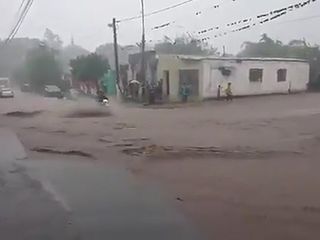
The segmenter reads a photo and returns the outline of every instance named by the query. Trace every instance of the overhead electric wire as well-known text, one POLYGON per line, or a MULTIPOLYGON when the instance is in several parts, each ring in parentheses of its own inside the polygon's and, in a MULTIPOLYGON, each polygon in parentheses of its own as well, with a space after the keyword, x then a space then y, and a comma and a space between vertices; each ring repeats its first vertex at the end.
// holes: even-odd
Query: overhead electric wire
POLYGON ((313 19, 320 18, 320 15, 315 15, 311 16, 302 18, 292 19, 293 20, 282 21, 277 24, 284 24, 294 22, 304 21, 313 19))
MULTIPOLYGON (((17 21, 10 33, 7 39, 6 38, 6 43, 7 43, 12 39, 15 34, 16 30, 21 26, 21 22, 23 21, 25 14, 27 11, 29 4, 30 6, 31 0, 28 0, 28 1, 25 6, 24 6, 22 11, 19 16, 17 21)), ((26 1, 22 1, 22 4, 23 6, 23 3, 26 1)), ((20 12, 20 11, 21 10, 17 11, 20 12)), ((22 7, 21 5, 21 9, 22 7)))
MULTIPOLYGON (((17 22, 12 30, 9 35, 5 42, 7 43, 11 41, 15 36, 19 30, 32 5, 34 0, 28 0, 24 6, 25 7, 21 6, 21 10, 23 7, 23 9, 21 13, 17 22)), ((22 6, 23 4, 26 1, 22 1, 22 6)))
MULTIPOLYGON (((228 1, 226 0, 220 3, 216 3, 212 5, 212 3, 207 7, 192 13, 192 16, 196 16, 198 17, 205 13, 206 12, 213 9, 218 10, 216 9, 221 9, 221 7, 228 4, 237 2, 237 0, 230 0, 228 1)), ((172 21, 165 22, 157 25, 152 28, 151 30, 156 30, 168 27, 175 24, 177 22, 183 18, 187 17, 186 16, 182 16, 184 17, 181 17, 172 21)))
POLYGON ((25 19, 25 18, 27 15, 34 1, 35 0, 31 0, 27 7, 27 9, 24 14, 21 21, 20 22, 13 35, 11 38, 12 39, 13 39, 19 30, 22 24, 25 19))
POLYGON ((26 0, 22 0, 22 1, 18 10, 18 13, 20 13, 20 12, 23 7, 26 0))
MULTIPOLYGON (((149 13, 145 14, 145 17, 149 17, 153 15, 168 11, 179 7, 192 2, 197 1, 195 0, 186 0, 186 1, 178 3, 174 5, 170 6, 157 10, 154 11, 149 13)), ((130 21, 143 18, 142 17, 142 15, 137 15, 139 16, 135 16, 118 20, 117 23, 127 22, 130 21)))
MULTIPOLYGON (((211 35, 208 36, 198 40, 201 41, 206 41, 210 39, 215 38, 221 37, 230 33, 239 32, 239 31, 248 30, 254 27, 268 23, 272 21, 281 17, 286 14, 279 13, 277 17, 274 16, 270 18, 267 17, 269 16, 264 16, 267 18, 263 20, 256 22, 252 24, 248 24, 236 29, 230 30, 221 31, 220 33, 215 33, 214 37, 210 37, 211 35)), ((294 19, 286 21, 278 22, 278 24, 282 24, 290 22, 294 22, 307 20, 311 19, 318 18, 320 17, 320 15, 316 15, 312 16, 303 18, 294 19)), ((308 1, 308 0, 304 2, 308 2, 313 3, 317 1, 317 0, 308 1)), ((300 9, 302 7, 297 7, 297 9, 300 9)), ((304 4, 303 7, 307 5, 305 4, 304 4)))

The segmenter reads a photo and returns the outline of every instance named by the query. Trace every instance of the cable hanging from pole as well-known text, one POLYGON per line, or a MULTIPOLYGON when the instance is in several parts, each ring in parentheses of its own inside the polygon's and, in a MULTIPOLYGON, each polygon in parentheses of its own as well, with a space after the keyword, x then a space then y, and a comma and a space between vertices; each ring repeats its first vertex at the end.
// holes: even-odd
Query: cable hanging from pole
MULTIPOLYGON (((185 1, 171 6, 161 9, 148 13, 144 14, 144 17, 149 17, 153 15, 168 11, 179 7, 190 3, 195 1, 197 0, 187 0, 185 1)), ((130 21, 140 19, 142 18, 142 15, 137 15, 139 16, 135 16, 127 18, 126 18, 119 20, 117 20, 117 23, 121 23, 130 21)))
MULTIPOLYGON (((216 33, 215 32, 213 37, 203 37, 198 41, 206 41, 212 38, 216 38, 224 36, 230 33, 242 31, 258 25, 262 25, 266 23, 277 19, 287 14, 288 13, 305 7, 318 1, 316 0, 306 0, 295 3, 296 4, 291 4, 285 7, 263 12, 253 17, 243 18, 239 20, 227 23, 224 27, 238 27, 231 30, 226 29, 222 26, 213 26, 203 29, 196 30, 192 33, 200 35, 204 34, 208 34, 211 32, 220 31, 216 33)), ((152 30, 156 30, 172 26, 175 22, 167 22, 157 26, 153 27, 152 30)), ((234 2, 237 0, 232 0, 230 1, 234 2)))
MULTIPOLYGON (((233 22, 235 23, 233 24, 227 24, 228 28, 230 26, 237 25, 241 23, 245 23, 245 25, 239 26, 239 27, 232 30, 227 30, 219 32, 221 33, 217 33, 212 37, 208 36, 198 40, 203 42, 209 40, 213 38, 216 38, 224 36, 230 33, 238 32, 250 29, 250 28, 267 23, 280 18, 284 16, 290 12, 303 8, 311 4, 316 2, 318 0, 306 0, 280 9, 272 10, 267 13, 259 14, 255 17, 251 18, 247 18, 248 21, 244 21, 242 20, 233 22), (257 20, 252 23, 249 23, 255 18, 257 20)), ((198 32, 199 35, 210 32, 211 31, 215 29, 210 28, 208 29, 202 30, 198 32)), ((221 29, 219 26, 218 28, 214 28, 217 29, 221 29)))
MULTIPOLYGON (((205 8, 201 10, 196 10, 198 11, 191 13, 193 14, 189 16, 191 17, 192 16, 200 17, 208 11, 213 10, 211 9, 217 10, 222 8, 223 6, 228 4, 237 2, 239 0, 230 0, 228 1, 226 0, 221 3, 214 3, 213 6, 211 2, 210 6, 205 8)), ((180 20, 186 16, 183 16, 182 18, 176 19, 172 21, 168 21, 159 25, 154 26, 151 30, 158 30, 164 28, 166 28, 173 25, 180 20)))
POLYGON ((32 5, 34 0, 28 0, 27 3, 25 3, 25 0, 23 0, 19 9, 20 12, 22 8, 22 11, 19 17, 17 22, 12 30, 9 35, 5 42, 5 43, 9 43, 15 36, 18 32, 30 9, 32 5), (26 4, 24 5, 23 5, 24 3, 26 4))

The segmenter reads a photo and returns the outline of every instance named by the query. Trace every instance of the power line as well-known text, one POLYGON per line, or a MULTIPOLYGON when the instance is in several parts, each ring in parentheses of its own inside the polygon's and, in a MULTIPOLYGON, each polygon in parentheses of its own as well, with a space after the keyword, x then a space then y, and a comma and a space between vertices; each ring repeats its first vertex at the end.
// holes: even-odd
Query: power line
POLYGON ((33 3, 33 0, 29 0, 31 1, 28 1, 22 13, 20 20, 14 30, 11 36, 10 37, 9 41, 13 39, 19 30, 23 22, 33 3))
MULTIPOLYGON (((228 30, 220 31, 220 33, 216 33, 214 34, 214 38, 222 37, 223 36, 228 34, 229 33, 237 32, 249 29, 258 25, 262 25, 266 23, 277 19, 283 16, 288 14, 290 12, 300 9, 316 2, 318 1, 316 0, 305 0, 298 3, 284 7, 283 8, 269 11, 266 13, 262 14, 258 14, 257 16, 244 19, 227 24, 228 27, 241 24, 245 24, 238 28, 232 30, 228 30), (249 22, 253 22, 252 24, 249 22)), ((197 31, 199 35, 209 33, 209 32, 223 29, 219 26, 216 26, 205 29, 197 31)), ((205 37, 200 40, 202 41, 206 41, 212 38, 213 37, 205 37)))
POLYGON ((18 14, 23 7, 22 13, 21 11, 19 18, 18 16, 18 18, 17 22, 14 26, 8 37, 6 41, 6 43, 10 41, 14 36, 17 31, 21 25, 21 21, 22 22, 24 18, 26 13, 27 13, 28 8, 29 4, 30 6, 31 0, 27 0, 29 1, 23 6, 23 5, 25 1, 26 0, 23 0, 19 9, 18 14))
MULTIPOLYGON (((211 9, 217 10, 222 8, 223 6, 228 4, 237 2, 239 0, 230 0, 228 1, 226 0, 221 3, 214 3, 213 6, 211 2, 210 5, 210 6, 192 13, 192 16, 196 16, 199 17, 208 11, 213 10, 211 9)), ((183 16, 178 19, 169 22, 169 21, 153 27, 151 30, 156 30, 168 27, 171 25, 175 24, 178 20, 182 20, 181 19, 186 17, 187 16, 183 16)))
MULTIPOLYGON (((239 29, 236 31, 234 30, 230 31, 226 31, 222 34, 223 33, 217 34, 213 37, 216 38, 221 37, 230 33, 233 33, 238 31, 249 30, 255 27, 259 26, 259 24, 255 24, 251 25, 247 25, 240 30, 239 29)), ((313 16, 307 17, 294 19, 286 21, 282 21, 277 23, 278 25, 283 24, 294 22, 304 21, 313 19, 320 18, 320 15, 315 15, 313 16)), ((203 41, 201 42, 208 40, 212 38, 210 37, 206 37, 208 38, 205 38, 197 41, 203 41)), ((264 23, 260 23, 261 25, 264 23)))
POLYGON ((28 0, 24 7, 23 6, 24 2, 25 4, 25 0, 23 0, 21 5, 20 8, 21 8, 20 11, 23 7, 23 9, 20 15, 16 24, 10 33, 8 37, 5 42, 7 43, 13 39, 19 30, 32 5, 34 0, 28 0))
POLYGON ((19 8, 18 12, 19 14, 21 10, 24 5, 24 4, 26 0, 22 0, 22 1, 19 8))
POLYGON ((320 15, 315 15, 313 16, 307 17, 294 19, 290 20, 284 21, 279 22, 278 24, 284 24, 294 22, 304 21, 313 19, 320 18, 320 15))
MULTIPOLYGON (((186 1, 170 6, 154 11, 149 13, 145 14, 145 17, 149 17, 153 15, 157 14, 174 9, 187 4, 193 2, 197 0, 186 0, 186 1)), ((142 15, 138 15, 140 16, 136 16, 122 19, 117 21, 117 23, 127 22, 130 21, 143 18, 142 17, 142 15)))

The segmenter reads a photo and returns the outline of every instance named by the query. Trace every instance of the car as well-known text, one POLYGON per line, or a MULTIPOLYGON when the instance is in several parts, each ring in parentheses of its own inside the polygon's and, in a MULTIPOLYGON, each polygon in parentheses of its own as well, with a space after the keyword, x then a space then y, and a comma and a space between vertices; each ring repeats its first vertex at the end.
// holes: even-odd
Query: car
POLYGON ((51 97, 58 98, 60 99, 64 97, 62 92, 60 88, 54 85, 46 85, 44 89, 44 96, 47 97, 51 97))
POLYGON ((24 83, 21 87, 21 91, 24 92, 31 92, 31 87, 29 83, 24 83))
POLYGON ((0 97, 3 98, 12 98, 14 97, 14 93, 12 89, 5 87, 3 88, 1 88, 0 91, 0 97))

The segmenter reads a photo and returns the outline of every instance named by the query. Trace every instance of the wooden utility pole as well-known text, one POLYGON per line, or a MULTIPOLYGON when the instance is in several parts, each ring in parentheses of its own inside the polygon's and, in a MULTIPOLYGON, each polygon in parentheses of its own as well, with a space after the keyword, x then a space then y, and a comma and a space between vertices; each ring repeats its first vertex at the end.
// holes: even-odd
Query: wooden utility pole
POLYGON ((144 0, 141 0, 142 18, 142 35, 141 52, 141 77, 143 88, 144 96, 142 96, 146 99, 147 92, 146 83, 146 67, 145 50, 145 40, 146 42, 145 35, 145 15, 144 0))
POLYGON ((117 35, 117 31, 116 20, 114 17, 112 23, 114 42, 114 51, 115 63, 116 79, 117 85, 119 90, 122 95, 123 93, 123 92, 120 85, 120 80, 119 63, 118 48, 117 35))

